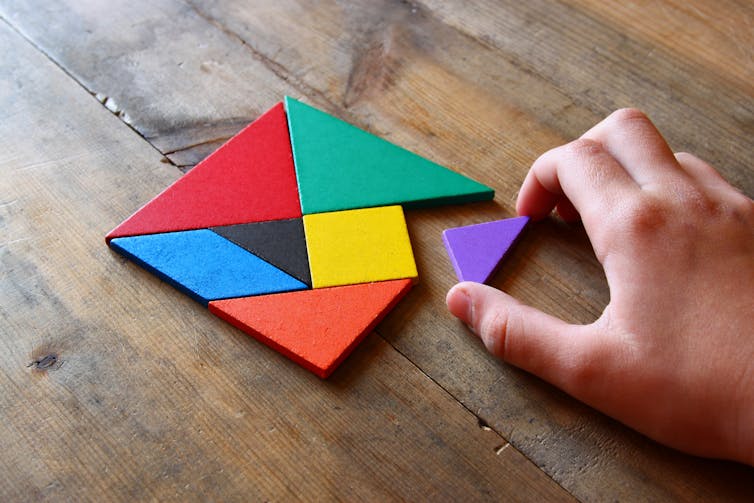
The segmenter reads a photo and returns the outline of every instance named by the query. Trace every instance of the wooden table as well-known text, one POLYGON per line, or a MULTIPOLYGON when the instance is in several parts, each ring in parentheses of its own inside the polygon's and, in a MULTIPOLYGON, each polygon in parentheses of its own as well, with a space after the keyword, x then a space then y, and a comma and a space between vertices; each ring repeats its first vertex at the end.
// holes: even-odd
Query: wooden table
MULTIPOLYGON (((572 139, 618 106, 639 106, 651 116, 675 149, 694 152, 713 163, 750 197, 754 194, 754 7, 748 0, 642 1, 380 1, 306 2, 190 1, 0 0, 0 449, 0 500, 108 501, 157 500, 551 500, 753 500, 754 469, 737 464, 697 459, 660 446, 530 376, 493 359, 444 308, 444 294, 455 281, 439 237, 443 228, 512 216, 517 190, 531 162, 544 150, 572 139), (106 232, 287 93, 496 188, 496 201, 410 212, 407 218, 422 281, 328 381, 322 381, 213 316, 191 300, 116 255, 103 245, 106 232)), ((597 317, 609 298, 604 278, 583 231, 552 220, 534 226, 492 284, 569 321, 587 323, 597 317)))

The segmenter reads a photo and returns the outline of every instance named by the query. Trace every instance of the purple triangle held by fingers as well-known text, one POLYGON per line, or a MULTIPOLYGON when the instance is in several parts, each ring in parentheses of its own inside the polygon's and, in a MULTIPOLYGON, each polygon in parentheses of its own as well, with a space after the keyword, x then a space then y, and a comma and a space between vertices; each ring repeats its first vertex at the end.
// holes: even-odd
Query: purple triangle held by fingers
POLYGON ((469 281, 484 283, 490 278, 513 245, 529 221, 529 217, 524 216, 444 230, 442 238, 459 281, 469 281))

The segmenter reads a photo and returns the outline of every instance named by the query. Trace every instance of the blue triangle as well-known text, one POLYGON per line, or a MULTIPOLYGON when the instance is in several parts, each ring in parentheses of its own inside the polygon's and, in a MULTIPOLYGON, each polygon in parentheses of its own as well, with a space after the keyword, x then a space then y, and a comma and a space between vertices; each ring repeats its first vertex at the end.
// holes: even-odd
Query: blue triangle
POLYGON ((118 238, 112 239, 109 244, 113 249, 206 306, 212 300, 256 295, 306 289, 307 285, 208 229, 196 230, 118 238))
POLYGON ((530 219, 524 216, 445 230, 443 234, 443 240, 459 281, 472 281, 484 284, 493 274, 504 257, 513 245, 530 219))

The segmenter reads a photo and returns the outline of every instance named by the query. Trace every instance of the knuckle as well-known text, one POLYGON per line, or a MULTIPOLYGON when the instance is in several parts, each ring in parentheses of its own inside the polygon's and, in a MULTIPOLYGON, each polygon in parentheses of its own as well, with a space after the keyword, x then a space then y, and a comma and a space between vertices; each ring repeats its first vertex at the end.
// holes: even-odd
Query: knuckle
POLYGON ((666 226, 668 217, 667 213, 667 209, 661 201, 653 197, 643 196, 645 197, 638 197, 633 201, 624 205, 620 212, 621 220, 623 221, 622 232, 626 233, 632 238, 639 238, 645 236, 653 236, 666 226))
POLYGON ((579 354, 578 357, 566 357, 564 362, 562 362, 567 376, 564 383, 564 387, 567 391, 590 395, 589 391, 599 387, 604 378, 606 369, 612 366, 612 357, 600 348, 595 348, 588 352, 579 354))
POLYGON ((604 146, 599 142, 595 140, 584 138, 580 138, 570 142, 563 147, 565 154, 574 159, 582 159, 605 154, 604 146))
POLYGON ((682 190, 678 198, 684 205, 690 213, 699 215, 702 217, 711 217, 719 214, 724 211, 722 201, 717 200, 694 188, 682 190))
POLYGON ((754 208, 754 202, 739 193, 740 197, 730 196, 722 197, 718 193, 706 191, 702 188, 691 185, 687 186, 681 185, 673 188, 674 199, 679 208, 683 210, 685 214, 701 219, 741 219, 754 208))
POLYGON ((571 162, 569 163, 570 169, 579 171, 580 176, 586 179, 592 180, 594 184, 600 185, 606 177, 609 177, 608 171, 605 170, 606 157, 612 157, 601 142, 592 139, 580 138, 566 145, 566 154, 571 162))
POLYGON ((480 328, 480 336, 484 344, 489 352, 501 358, 505 359, 505 349, 509 318, 507 310, 501 309, 492 309, 481 321, 480 328))
POLYGON ((589 388, 594 385, 595 381, 600 380, 600 375, 598 363, 593 360, 581 357, 579 360, 571 359, 567 362, 564 362, 565 374, 568 376, 564 384, 564 388, 569 391, 584 390, 589 388))
POLYGON ((622 373, 624 368, 632 368, 630 361, 625 359, 625 355, 621 348, 609 343, 603 339, 587 346, 582 346, 576 351, 563 351, 561 362, 566 378, 564 382, 564 388, 571 393, 579 391, 582 396, 586 396, 600 388, 608 371, 614 375, 622 373))
POLYGON ((743 194, 743 193, 736 191, 731 198, 731 201, 729 207, 729 212, 734 219, 746 224, 751 225, 754 221, 754 201, 743 194))
POLYGON ((485 345, 491 353, 507 362, 514 362, 517 366, 529 360, 535 350, 531 344, 527 344, 527 337, 523 314, 519 309, 513 307, 495 311, 486 322, 483 338, 485 345))
POLYGON ((645 113, 638 109, 634 108, 622 108, 613 112, 607 119, 609 122, 622 125, 633 123, 646 124, 652 123, 645 113))

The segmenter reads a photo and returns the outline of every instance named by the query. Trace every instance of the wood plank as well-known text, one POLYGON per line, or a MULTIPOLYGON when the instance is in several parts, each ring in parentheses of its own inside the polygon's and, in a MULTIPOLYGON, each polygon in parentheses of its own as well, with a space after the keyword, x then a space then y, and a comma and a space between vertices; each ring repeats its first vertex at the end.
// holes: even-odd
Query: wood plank
POLYGON ((319 379, 227 325, 185 297, 114 255, 104 246, 103 235, 122 215, 123 208, 135 205, 176 178, 179 170, 160 162, 162 156, 5 25, 0 22, 0 44, 6 57, 0 80, 0 162, 4 175, 0 180, 0 392, 0 499, 91 500, 207 500, 237 501, 302 498, 308 499, 387 500, 431 498, 486 499, 508 494, 523 500, 570 500, 569 495, 493 431, 480 428, 475 417, 380 338, 372 335, 330 382, 319 379))
POLYGON ((692 2, 666 0, 662 2, 644 1, 628 3, 614 0, 598 2, 591 0, 566 0, 567 4, 572 5, 631 37, 660 47, 675 59, 686 60, 710 73, 715 73, 722 79, 728 80, 739 89, 751 92, 754 73, 754 3, 734 0, 696 0, 692 2))
MULTIPOLYGON (((86 86, 116 97, 138 132, 154 126, 149 138, 163 150, 162 141, 190 157, 202 153, 190 146, 214 139, 214 124, 227 124, 235 115, 223 96, 235 96, 239 85, 252 97, 257 87, 277 87, 281 79, 298 95, 368 129, 498 188, 497 203, 409 213, 408 218, 422 283, 379 330, 390 342, 467 406, 508 437, 540 466, 582 499, 708 499, 752 496, 751 471, 727 464, 696 460, 661 448, 526 375, 495 362, 447 315, 442 300, 453 273, 440 245, 442 228, 510 216, 516 191, 530 162, 541 152, 576 135, 614 107, 634 103, 650 111, 676 147, 700 153, 721 166, 729 178, 752 194, 750 92, 722 74, 695 71, 696 59, 681 59, 646 40, 630 38, 618 29, 567 5, 537 2, 478 3, 472 8, 460 3, 349 2, 348 6, 325 1, 312 5, 281 1, 272 6, 254 7, 245 2, 159 3, 156 7, 133 4, 105 8, 71 1, 66 11, 51 12, 48 5, 3 6, 7 18, 86 86), (229 82, 221 71, 208 78, 202 74, 203 57, 222 58, 211 69, 229 60, 240 78, 229 82), (196 43, 170 44, 188 29, 212 38, 213 47, 196 49, 196 43), (172 91, 163 72, 178 60, 192 63, 181 68, 182 87, 172 91), (125 55, 106 73, 97 69, 113 55, 125 55), (66 21, 50 28, 40 21, 54 14, 66 21), (78 23, 82 31, 97 33, 94 38, 72 36, 78 23), (196 89, 211 89, 210 96, 197 96, 196 89), (173 103, 189 102, 179 114, 173 103), (108 17, 104 11, 114 9, 119 15, 108 17), (121 19, 133 20, 125 30, 121 19), (139 71, 154 67, 154 75, 139 71)), ((606 285, 585 236, 555 222, 546 222, 530 231, 508 267, 495 282, 526 302, 574 322, 587 322, 596 317, 608 299, 606 285)))
MULTIPOLYGON (((493 173, 499 159, 499 139, 505 137, 515 161, 525 163, 561 138, 541 129, 524 111, 549 107, 549 119, 561 129, 581 130, 599 117, 577 109, 566 115, 552 112, 571 108, 571 102, 545 83, 527 77, 506 62, 476 76, 466 102, 441 100, 463 91, 469 84, 468 76, 450 73, 479 67, 498 57, 487 49, 469 56, 468 43, 444 56, 453 46, 434 48, 429 44, 415 48, 416 39, 422 31, 443 28, 418 26, 415 34, 403 26, 404 6, 365 2, 343 9, 330 1, 311 6, 287 0, 272 7, 252 7, 244 3, 225 5, 254 31, 246 42, 230 28, 216 23, 205 8, 176 1, 102 3, 73 0, 55 6, 38 0, 24 3, 0 2, 0 14, 90 91, 105 102, 154 145, 179 165, 195 163, 284 94, 299 95, 351 122, 426 154, 439 155, 462 171, 481 162, 487 178, 502 177, 512 191, 519 182, 518 177, 509 181, 510 172, 493 173), (439 62, 422 55, 427 49, 444 58, 439 62), (474 57, 473 65, 456 63, 474 57), (60 20, 51 26, 43 20, 52 18, 60 20), (420 93, 408 101, 404 94, 416 92, 420 93), (399 88, 382 93, 381 86, 399 88), (361 23, 375 26, 361 31, 361 23), (401 98, 397 103, 388 103, 389 98, 401 98), (482 143, 470 152, 469 145, 482 143), (443 91, 441 82, 452 87, 443 91), (438 64, 452 64, 446 70, 438 64)), ((458 34, 446 29, 432 36, 458 41, 458 34)))
POLYGON ((754 192, 754 173, 750 168, 751 153, 754 146, 754 89, 750 79, 739 78, 754 72, 754 50, 738 32, 750 33, 754 10, 750 2, 684 2, 682 8, 661 1, 647 7, 626 4, 622 9, 614 9, 610 3, 590 1, 554 2, 539 0, 524 2, 485 0, 468 9, 460 3, 425 0, 419 3, 440 20, 495 48, 522 68, 553 83, 579 106, 583 106, 602 116, 619 107, 638 106, 650 115, 676 151, 691 151, 712 163, 735 185, 751 196, 754 192), (698 16, 701 11, 705 32, 719 32, 699 38, 700 22, 689 22, 690 12, 698 16), (668 16, 675 19, 672 32, 666 32, 668 16), (715 56, 705 56, 703 49, 714 52, 715 56))
POLYGON ((192 166, 287 94, 296 94, 296 88, 276 76, 274 68, 224 33, 214 28, 181 2, 100 2, 83 0, 65 3, 38 2, 26 3, 5 2, 0 7, 0 15, 68 72, 111 111, 135 129, 177 165, 192 166))

